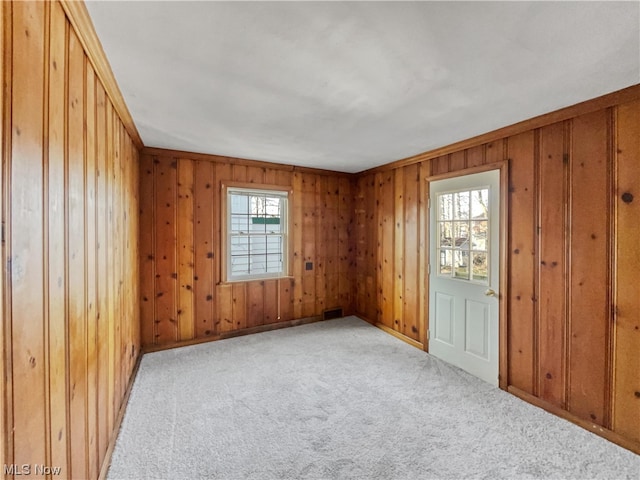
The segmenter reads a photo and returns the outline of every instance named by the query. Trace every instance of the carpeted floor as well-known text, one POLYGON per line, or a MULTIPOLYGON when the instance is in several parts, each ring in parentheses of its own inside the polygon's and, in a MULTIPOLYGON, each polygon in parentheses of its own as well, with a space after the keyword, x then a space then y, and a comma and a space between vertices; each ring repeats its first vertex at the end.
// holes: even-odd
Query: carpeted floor
POLYGON ((302 479, 372 479, 483 478, 497 479, 572 478, 639 479, 640 457, 487 384, 416 349, 354 317, 341 319, 144 355, 112 460, 108 479, 302 479))

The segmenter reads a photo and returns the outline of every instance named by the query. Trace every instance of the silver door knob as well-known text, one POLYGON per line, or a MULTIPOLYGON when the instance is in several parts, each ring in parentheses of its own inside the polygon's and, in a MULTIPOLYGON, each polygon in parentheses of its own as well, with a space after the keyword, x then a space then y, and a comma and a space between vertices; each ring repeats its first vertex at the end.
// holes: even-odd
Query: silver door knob
POLYGON ((492 289, 488 289, 485 291, 485 295, 488 296, 490 296, 497 297, 497 296, 496 292, 492 289))

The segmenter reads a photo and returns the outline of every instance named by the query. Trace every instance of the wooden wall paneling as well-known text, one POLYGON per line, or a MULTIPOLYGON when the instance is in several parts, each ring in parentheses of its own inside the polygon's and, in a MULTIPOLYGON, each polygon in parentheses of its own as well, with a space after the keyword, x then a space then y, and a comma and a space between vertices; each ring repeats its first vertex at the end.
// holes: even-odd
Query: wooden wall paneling
POLYGON ((283 278, 278 280, 278 293, 280 301, 280 306, 278 320, 282 322, 291 320, 293 319, 292 310, 292 303, 293 281, 289 278, 283 278))
POLYGON ((375 192, 375 223, 376 227, 375 232, 376 246, 376 274, 374 286, 376 294, 376 317, 371 319, 377 323, 383 323, 383 309, 382 307, 384 298, 383 291, 383 249, 384 227, 384 216, 385 198, 383 193, 384 187, 384 177, 382 172, 377 172, 374 177, 374 183, 373 188, 375 192))
POLYGON ((177 160, 173 158, 158 158, 156 166, 156 243, 157 258, 156 263, 156 344, 171 343, 177 340, 176 282, 177 278, 176 257, 176 193, 177 160))
MULTIPOLYGON (((315 226, 316 258, 314 267, 315 275, 315 305, 314 313, 320 313, 325 309, 327 274, 327 264, 328 260, 326 252, 326 236, 327 224, 330 218, 327 209, 327 178, 324 176, 317 176, 315 184, 315 202, 317 215, 315 219, 315 226)), ((266 299, 268 296, 265 291, 266 299)))
POLYGON ((140 302, 141 336, 142 345, 153 345, 155 341, 155 263, 156 253, 154 244, 155 230, 155 169, 154 159, 149 155, 141 155, 140 162, 139 186, 140 192, 139 223, 140 233, 139 238, 140 260, 140 302))
POLYGON ((249 328, 265 324, 264 323, 264 304, 265 300, 264 295, 264 281, 252 281, 247 283, 247 327, 249 328))
POLYGON ((277 323, 279 319, 279 308, 280 298, 278 294, 278 280, 273 279, 269 279, 263 281, 263 308, 264 310, 262 324, 268 324, 277 323))
POLYGON ((404 217, 397 220, 397 222, 404 222, 404 288, 402 296, 404 304, 401 333, 420 342, 418 337, 419 329, 418 296, 420 291, 418 279, 419 271, 419 230, 423 225, 419 220, 420 201, 419 196, 419 164, 404 167, 404 184, 403 188, 404 194, 404 217))
POLYGON ((326 282, 325 303, 326 308, 335 308, 340 306, 340 297, 339 274, 340 263, 339 228, 339 210, 340 188, 337 177, 328 177, 326 180, 326 206, 322 209, 325 216, 325 223, 322 229, 322 234, 324 238, 326 282))
POLYGON ((107 260, 106 281, 108 292, 107 316, 108 330, 106 342, 108 346, 108 360, 107 364, 108 372, 108 396, 109 400, 107 414, 109 432, 114 429, 117 412, 115 402, 115 341, 115 306, 117 299, 114 276, 115 268, 115 243, 114 232, 115 214, 113 202, 114 192, 113 172, 114 168, 114 152, 113 137, 114 133, 113 118, 113 107, 108 100, 106 106, 106 169, 105 173, 106 181, 106 196, 105 200, 106 206, 106 240, 107 260))
POLYGON ((246 182, 253 183, 264 184, 265 182, 266 169, 262 167, 255 167, 246 167, 246 182))
POLYGON ((103 464, 110 437, 110 432, 108 424, 108 406, 109 402, 108 391, 109 373, 108 375, 109 351, 108 343, 109 333, 108 316, 109 286, 107 280, 107 269, 109 254, 107 232, 107 186, 106 125, 106 97, 103 87, 98 82, 96 94, 96 143, 97 149, 96 164, 97 186, 96 200, 97 204, 98 274, 98 311, 97 315, 98 323, 98 412, 100 412, 98 420, 98 435, 99 465, 103 464))
POLYGON ((571 190, 570 291, 570 342, 568 355, 570 382, 569 411, 596 424, 607 426, 608 416, 606 401, 608 385, 608 348, 610 324, 610 296, 607 286, 610 281, 609 269, 610 263, 609 252, 610 182, 608 136, 610 119, 608 111, 603 110, 575 118, 572 122, 571 190))
POLYGON ((49 460, 52 465, 61 466, 61 476, 68 476, 67 455, 67 392, 66 388, 67 368, 66 354, 65 227, 65 112, 66 88, 65 84, 66 46, 66 18, 59 4, 52 2, 50 18, 49 89, 49 105, 47 122, 49 126, 48 137, 48 177, 47 181, 48 229, 48 287, 49 291, 48 306, 49 330, 49 377, 50 447, 49 460))
POLYGON ((466 154, 467 160, 466 164, 467 168, 477 167, 485 163, 485 145, 480 145, 473 147, 466 150, 466 154))
POLYGON ((467 168, 467 153, 466 149, 461 151, 455 152, 450 155, 449 165, 450 171, 458 171, 467 168))
POLYGON ((418 331, 415 336, 423 345, 423 350, 428 350, 428 340, 427 336, 429 287, 428 279, 429 249, 429 243, 427 230, 428 220, 428 203, 429 193, 428 184, 425 180, 428 175, 430 165, 424 161, 418 164, 417 179, 418 177, 418 236, 419 240, 418 249, 418 314, 417 325, 418 331))
POLYGON ((541 129, 539 139, 540 143, 538 193, 538 243, 539 247, 538 286, 538 370, 538 395, 543 399, 562 408, 565 402, 565 372, 566 304, 565 278, 566 274, 566 216, 565 207, 567 203, 565 141, 565 127, 563 123, 557 123, 541 129))
POLYGON ((214 211, 220 208, 217 194, 218 190, 214 177, 215 166, 211 162, 195 161, 194 176, 194 278, 193 282, 195 306, 195 338, 214 334, 219 327, 215 325, 214 314, 216 307, 214 300, 216 276, 216 261, 222 262, 226 260, 215 258, 217 250, 214 244, 214 231, 217 231, 214 222, 214 211))
POLYGON ((0 392, 0 433, 2 440, 0 447, 0 465, 5 465, 13 463, 13 435, 9 434, 12 428, 8 413, 12 411, 11 338, 10 312, 5 308, 10 305, 10 290, 5 288, 6 282, 10 281, 8 273, 8 244, 11 236, 10 219, 10 185, 8 172, 10 172, 10 141, 12 134, 10 107, 11 102, 8 100, 12 82, 10 68, 7 59, 11 57, 11 32, 12 19, 11 5, 3 1, 0 5, 0 53, 2 57, 0 61, 0 78, 2 85, 0 92, 0 111, 1 115, 0 126, 0 145, 2 149, 0 160, 0 218, 5 235, 0 239, 0 257, 3 263, 3 268, 0 274, 0 333, 0 374, 3 380, 2 388, 0 392))
POLYGON ((87 359, 85 295, 85 246, 83 241, 85 230, 85 207, 84 203, 86 183, 85 177, 84 138, 84 117, 83 110, 85 57, 75 33, 70 32, 69 40, 68 89, 68 156, 69 160, 68 173, 68 278, 70 371, 71 467, 71 475, 77 477, 88 477, 86 416, 87 376, 86 357, 87 359))
POLYGON ((534 365, 535 291, 534 282, 537 245, 536 208, 535 160, 534 151, 535 136, 533 130, 508 138, 508 156, 510 164, 509 205, 509 279, 508 304, 509 360, 508 383, 530 394, 534 394, 534 365))
POLYGON ((351 294, 353 278, 353 271, 351 268, 352 254, 351 243, 353 216, 351 198, 352 196, 350 182, 346 177, 340 177, 338 183, 338 189, 339 195, 338 202, 338 218, 339 222, 337 230, 338 234, 339 249, 338 254, 339 265, 338 269, 339 275, 339 301, 345 313, 352 311, 352 301, 351 294))
POLYGON ((450 171, 449 162, 449 155, 444 155, 439 157, 438 157, 431 160, 431 174, 434 175, 446 173, 450 171))
POLYGON ((505 156, 505 139, 500 139, 489 143, 485 144, 485 154, 484 163, 491 164, 499 162, 504 160, 505 156))
POLYGON ((393 271, 393 329, 399 332, 403 332, 404 316, 404 302, 403 298, 404 290, 404 272, 406 267, 404 262, 405 258, 406 248, 404 236, 405 218, 404 198, 405 184, 405 168, 400 168, 395 171, 394 180, 394 212, 393 217, 394 239, 393 252, 394 250, 393 271))
POLYGON ((11 196, 10 257, 9 277, 11 298, 10 311, 12 357, 10 361, 13 384, 13 407, 12 424, 14 456, 12 462, 20 464, 46 460, 45 417, 45 378, 43 296, 42 286, 44 282, 43 259, 43 137, 44 79, 43 75, 45 4, 24 2, 12 5, 13 38, 12 73, 13 99, 11 113, 11 140, 12 154, 9 179, 11 192, 22 193, 11 196))
POLYGON ((354 200, 353 204, 355 221, 354 230, 354 234, 356 238, 356 254, 355 258, 356 266, 356 276, 355 274, 356 287, 355 312, 366 316, 366 281, 367 247, 366 243, 367 233, 366 226, 367 216, 364 186, 366 182, 366 177, 359 177, 356 181, 356 185, 354 191, 354 200))
POLYGON ((376 301, 378 297, 378 284, 379 264, 380 260, 378 246, 379 239, 378 230, 378 221, 379 211, 376 200, 379 190, 376 181, 378 175, 369 175, 366 184, 365 204, 366 214, 365 228, 367 237, 366 264, 367 277, 366 280, 366 317, 373 321, 377 320, 379 307, 380 303, 376 301))
POLYGON ((302 314, 303 292, 302 277, 304 265, 304 259, 302 231, 303 227, 303 202, 302 179, 302 174, 297 172, 293 172, 292 187, 293 192, 291 201, 292 209, 292 224, 290 230, 290 236, 293 246, 290 258, 292 258, 292 264, 289 268, 293 274, 293 314, 294 318, 301 318, 302 314))
POLYGON ((381 223, 382 233, 381 242, 382 246, 381 257, 381 290, 382 294, 381 313, 381 323, 389 328, 393 328, 394 324, 394 282, 395 268, 394 261, 395 257, 394 234, 394 200, 395 196, 394 187, 394 178, 396 171, 383 173, 383 182, 380 193, 381 205, 381 223))
POLYGON ((114 334, 113 338, 114 346, 114 400, 114 411, 117 416, 122 396, 122 329, 123 303, 123 291, 122 280, 123 260, 122 223, 116 220, 122 215, 122 194, 121 171, 122 154, 121 143, 121 132, 118 118, 113 108, 111 119, 113 126, 113 173, 112 180, 114 184, 112 201, 114 215, 113 230, 114 240, 113 244, 114 268, 113 280, 115 299, 114 334))
POLYGON ((93 69, 88 62, 85 66, 86 73, 84 106, 85 142, 85 231, 84 235, 86 262, 86 270, 85 274, 87 329, 86 333, 87 351, 86 363, 87 375, 87 422, 89 477, 96 478, 99 472, 98 433, 98 410, 97 397, 98 393, 97 358, 97 311, 97 252, 96 181, 96 93, 95 89, 96 81, 93 69))
POLYGON ((246 283, 242 282, 243 283, 236 283, 232 284, 232 300, 233 304, 232 309, 232 329, 242 329, 247 327, 247 312, 246 283))
POLYGON ((303 216, 302 230, 303 258, 304 261, 302 279, 303 292, 302 303, 302 317, 308 317, 312 316, 316 313, 315 294, 315 270, 317 267, 315 238, 315 225, 316 219, 319 214, 319 209, 315 203, 316 196, 315 191, 315 183, 316 177, 312 174, 302 174, 302 194, 303 216), (307 264, 310 264, 311 269, 307 269, 307 264))
POLYGON ((177 175, 178 187, 177 210, 178 280, 178 339, 182 341, 194 338, 195 325, 194 308, 194 249, 194 161, 187 159, 178 159, 178 170, 177 175))
POLYGON ((617 109, 617 143, 615 151, 616 183, 614 192, 616 212, 615 279, 616 294, 615 305, 615 347, 612 391, 613 399, 612 430, 640 444, 640 298, 635 280, 640 270, 640 183, 640 171, 637 167, 640 163, 640 100, 629 104, 620 105, 617 109))
POLYGON ((218 287, 217 305, 218 313, 218 322, 216 326, 216 333, 227 332, 233 330, 233 284, 225 284, 218 287))

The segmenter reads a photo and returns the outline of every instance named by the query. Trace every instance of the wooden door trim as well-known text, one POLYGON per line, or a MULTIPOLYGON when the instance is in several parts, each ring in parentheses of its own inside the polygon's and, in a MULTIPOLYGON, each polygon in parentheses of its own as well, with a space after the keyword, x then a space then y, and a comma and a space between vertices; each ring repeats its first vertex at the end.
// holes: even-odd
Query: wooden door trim
MULTIPOLYGON (((499 306, 499 387, 505 391, 508 386, 508 330, 507 314, 508 284, 508 237, 507 233, 508 227, 508 192, 509 164, 508 160, 501 161, 441 174, 424 177, 427 183, 426 194, 430 200, 431 182, 495 170, 499 170, 500 202, 499 237, 500 241, 499 254, 499 273, 500 277, 499 286, 500 291, 498 300, 499 306)), ((423 329, 427 331, 429 324, 429 313, 430 289, 429 274, 427 270, 425 282, 427 288, 425 293, 426 303, 423 329)), ((430 255, 430 240, 431 208, 428 208, 425 227, 428 232, 426 250, 430 255)), ((429 338, 427 338, 423 348, 428 352, 429 338)), ((431 260, 428 254, 429 265, 431 260)))

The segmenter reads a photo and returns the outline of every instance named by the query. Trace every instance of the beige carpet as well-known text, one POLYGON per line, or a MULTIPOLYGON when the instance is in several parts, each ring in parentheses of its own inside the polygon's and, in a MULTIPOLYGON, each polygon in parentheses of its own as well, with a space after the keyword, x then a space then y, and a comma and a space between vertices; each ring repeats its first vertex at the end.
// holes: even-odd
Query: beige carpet
POLYGON ((354 317, 347 318, 144 355, 109 470, 109 479, 339 479, 386 479, 471 478, 504 479, 561 478, 639 479, 640 457, 578 427, 530 405, 416 349, 354 317))

